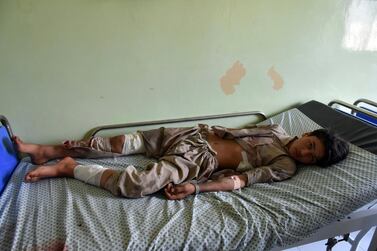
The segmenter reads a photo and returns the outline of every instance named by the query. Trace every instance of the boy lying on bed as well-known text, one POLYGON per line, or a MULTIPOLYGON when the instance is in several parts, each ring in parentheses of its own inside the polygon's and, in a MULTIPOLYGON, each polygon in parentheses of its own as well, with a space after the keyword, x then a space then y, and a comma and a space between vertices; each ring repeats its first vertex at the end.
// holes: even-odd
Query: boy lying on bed
POLYGON ((300 138, 290 136, 278 125, 261 126, 242 129, 232 129, 216 126, 210 128, 206 125, 200 124, 196 127, 182 128, 162 128, 107 138, 99 137, 94 137, 87 141, 67 141, 60 145, 46 145, 28 144, 15 137, 14 139, 19 151, 30 155, 33 162, 40 165, 25 176, 25 182, 35 182, 43 178, 54 177, 71 177, 108 190, 115 195, 136 198, 154 193, 163 188, 167 199, 181 199, 194 193, 214 191, 224 191, 238 189, 255 183, 281 181, 292 177, 296 170, 296 162, 309 165, 327 166, 338 162, 345 158, 348 153, 348 144, 342 140, 329 133, 325 128, 305 134, 300 138), (131 165, 121 171, 97 165, 80 165, 72 158, 93 158, 126 155, 131 154, 142 154, 159 160, 147 166, 146 171, 138 170, 131 165), (55 164, 49 165, 41 165, 50 160, 57 158, 64 158, 55 164))

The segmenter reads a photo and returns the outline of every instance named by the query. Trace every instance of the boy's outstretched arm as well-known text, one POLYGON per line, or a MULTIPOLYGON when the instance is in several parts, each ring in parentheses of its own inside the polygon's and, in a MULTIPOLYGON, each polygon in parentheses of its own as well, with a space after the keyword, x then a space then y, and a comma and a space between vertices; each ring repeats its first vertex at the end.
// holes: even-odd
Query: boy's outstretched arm
MULTIPOLYGON (((198 184, 200 192, 224 191, 230 191, 236 189, 241 188, 245 186, 247 182, 247 176, 243 174, 238 175, 234 175, 220 178, 212 181, 208 181, 204 183, 198 184)), ((167 198, 171 200, 177 200, 182 199, 190 195, 195 193, 195 186, 191 183, 186 183, 175 185, 172 182, 165 187, 164 191, 167 198)))

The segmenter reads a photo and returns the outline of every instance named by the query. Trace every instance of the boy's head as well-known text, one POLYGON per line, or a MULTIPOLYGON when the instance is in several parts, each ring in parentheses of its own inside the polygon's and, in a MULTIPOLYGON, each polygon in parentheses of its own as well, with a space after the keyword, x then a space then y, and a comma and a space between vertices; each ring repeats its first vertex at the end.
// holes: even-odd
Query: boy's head
POLYGON ((348 143, 337 137, 332 134, 329 130, 325 129, 319 129, 309 133, 305 133, 302 137, 290 143, 288 147, 289 151, 289 155, 297 161, 304 164, 315 164, 324 167, 334 164, 344 159, 347 155, 349 151, 349 147, 348 143))

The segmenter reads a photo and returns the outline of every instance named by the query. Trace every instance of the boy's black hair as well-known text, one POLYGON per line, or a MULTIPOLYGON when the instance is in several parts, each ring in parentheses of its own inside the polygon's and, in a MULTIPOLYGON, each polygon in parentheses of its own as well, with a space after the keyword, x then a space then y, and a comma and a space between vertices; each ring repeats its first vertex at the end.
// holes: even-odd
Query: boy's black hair
POLYGON ((344 159, 345 159, 349 152, 349 144, 340 138, 334 135, 330 130, 326 129, 319 129, 309 133, 310 136, 315 136, 321 140, 325 147, 325 156, 315 164, 324 167, 326 167, 336 163, 344 159))

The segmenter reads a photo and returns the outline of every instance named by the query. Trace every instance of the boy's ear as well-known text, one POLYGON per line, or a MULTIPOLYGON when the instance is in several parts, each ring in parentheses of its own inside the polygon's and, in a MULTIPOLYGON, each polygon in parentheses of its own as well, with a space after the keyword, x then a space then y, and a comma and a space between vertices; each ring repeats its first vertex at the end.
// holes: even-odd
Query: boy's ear
POLYGON ((302 137, 311 135, 307 132, 303 134, 302 137))

